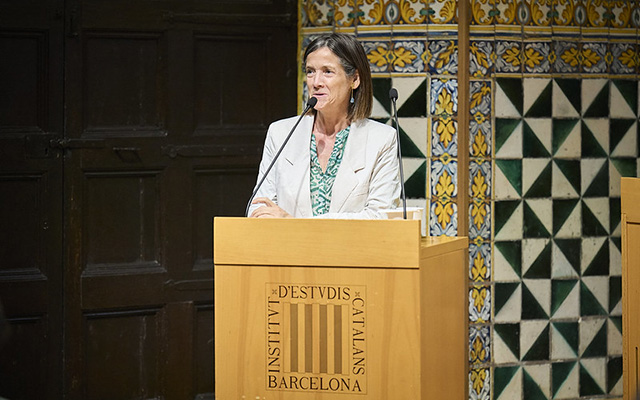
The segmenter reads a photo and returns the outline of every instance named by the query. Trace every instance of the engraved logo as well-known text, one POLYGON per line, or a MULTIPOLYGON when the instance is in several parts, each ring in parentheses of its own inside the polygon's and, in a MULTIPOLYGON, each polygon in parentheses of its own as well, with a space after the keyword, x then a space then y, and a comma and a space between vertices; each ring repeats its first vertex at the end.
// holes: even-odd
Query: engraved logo
POLYGON ((366 286, 305 285, 301 284, 281 284, 267 283, 266 288, 266 385, 268 390, 289 391, 310 391, 357 394, 366 394, 367 361, 366 340, 366 286))

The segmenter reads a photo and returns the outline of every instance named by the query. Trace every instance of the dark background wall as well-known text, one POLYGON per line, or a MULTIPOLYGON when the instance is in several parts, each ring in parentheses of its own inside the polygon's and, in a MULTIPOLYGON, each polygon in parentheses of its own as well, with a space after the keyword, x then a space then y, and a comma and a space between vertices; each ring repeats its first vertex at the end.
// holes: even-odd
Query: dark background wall
POLYGON ((213 315, 212 218, 217 215, 241 215, 254 183, 266 127, 273 120, 296 113, 297 3, 292 0, 253 2, 164 1, 32 0, 0 4, 0 262, 0 296, 11 331, 0 350, 0 396, 15 399, 213 399, 213 315))

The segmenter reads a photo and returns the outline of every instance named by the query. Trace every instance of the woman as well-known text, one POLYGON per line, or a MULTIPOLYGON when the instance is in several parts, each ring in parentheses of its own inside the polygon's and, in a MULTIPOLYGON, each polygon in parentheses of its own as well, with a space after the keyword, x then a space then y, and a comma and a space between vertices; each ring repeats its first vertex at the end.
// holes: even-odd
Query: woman
MULTIPOLYGON (((372 106, 372 85, 369 64, 361 44, 351 36, 336 33, 321 36, 310 43, 305 52, 303 62, 309 94, 318 100, 311 115, 305 116, 257 193, 248 214, 252 217, 313 217, 362 219, 385 218, 381 210, 397 207, 400 193, 399 171, 395 130, 391 127, 368 119, 372 106)), ((297 117, 276 121, 269 127, 258 177, 262 176, 296 121, 297 117)))

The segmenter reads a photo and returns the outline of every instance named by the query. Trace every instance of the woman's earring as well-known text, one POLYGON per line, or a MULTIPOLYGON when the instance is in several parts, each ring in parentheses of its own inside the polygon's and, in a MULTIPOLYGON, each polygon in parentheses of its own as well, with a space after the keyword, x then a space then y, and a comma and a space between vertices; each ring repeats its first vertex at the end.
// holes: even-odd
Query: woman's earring
POLYGON ((353 90, 353 85, 351 88, 351 94, 350 103, 352 104, 354 103, 353 90))

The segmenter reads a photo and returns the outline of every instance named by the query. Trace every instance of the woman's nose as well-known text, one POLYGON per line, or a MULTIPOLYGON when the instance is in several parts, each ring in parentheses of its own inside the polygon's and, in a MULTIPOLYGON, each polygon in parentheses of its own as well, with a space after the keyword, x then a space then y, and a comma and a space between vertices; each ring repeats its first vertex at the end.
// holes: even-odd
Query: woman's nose
POLYGON ((321 74, 315 74, 312 79, 312 85, 315 87, 320 87, 322 84, 322 78, 321 74))

